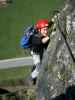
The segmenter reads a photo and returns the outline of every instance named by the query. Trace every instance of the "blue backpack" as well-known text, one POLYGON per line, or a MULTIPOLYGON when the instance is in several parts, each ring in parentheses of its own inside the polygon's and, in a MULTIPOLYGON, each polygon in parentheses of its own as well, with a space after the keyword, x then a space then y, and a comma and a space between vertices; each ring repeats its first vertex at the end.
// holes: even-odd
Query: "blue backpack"
POLYGON ((34 26, 30 25, 32 26, 28 26, 25 30, 24 28, 24 35, 21 37, 20 42, 20 47, 23 48, 30 48, 31 46, 31 44, 29 42, 30 36, 34 34, 35 28, 34 30, 34 26))

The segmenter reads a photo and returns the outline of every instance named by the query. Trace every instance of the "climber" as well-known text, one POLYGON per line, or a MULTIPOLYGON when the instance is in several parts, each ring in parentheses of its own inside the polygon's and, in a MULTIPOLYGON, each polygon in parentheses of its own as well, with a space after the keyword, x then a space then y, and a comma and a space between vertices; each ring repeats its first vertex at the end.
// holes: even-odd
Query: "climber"
MULTIPOLYGON (((33 27, 30 27, 28 28, 31 35, 29 39, 29 44, 32 44, 30 45, 29 45, 29 49, 30 49, 33 61, 33 66, 32 71, 30 76, 31 76, 32 83, 35 85, 39 74, 42 62, 44 51, 46 50, 50 40, 49 33, 49 26, 50 28, 53 23, 51 20, 50 22, 46 19, 39 19, 35 24, 33 27)), ((23 41, 25 44, 24 40, 23 38, 23 41)), ((23 46, 25 47, 24 43, 23 46)), ((28 40, 27 38, 27 40, 26 43, 28 40)))

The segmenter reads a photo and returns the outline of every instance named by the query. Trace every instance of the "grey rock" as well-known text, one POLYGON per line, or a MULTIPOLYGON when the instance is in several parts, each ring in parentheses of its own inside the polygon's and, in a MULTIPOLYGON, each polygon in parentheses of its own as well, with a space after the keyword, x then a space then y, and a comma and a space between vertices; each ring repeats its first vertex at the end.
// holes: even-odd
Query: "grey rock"
MULTIPOLYGON (((48 47, 46 52, 44 54, 42 63, 41 70, 38 81, 37 86, 37 91, 36 89, 37 95, 37 100, 42 100, 41 98, 45 98, 44 100, 50 100, 50 99, 55 97, 65 92, 65 89, 71 85, 74 85, 75 83, 75 63, 71 56, 71 55, 65 42, 62 36, 58 26, 57 26, 58 24, 56 22, 56 32, 53 36, 49 36, 51 37, 51 40, 48 47)), ((65 18, 61 18, 65 16, 65 15, 59 17, 59 23, 61 27, 61 29, 64 33, 66 38, 66 40, 69 46, 74 57, 75 59, 75 33, 74 33, 75 31, 70 33, 67 33, 67 31, 65 31, 66 28, 65 24, 66 22, 65 18)))

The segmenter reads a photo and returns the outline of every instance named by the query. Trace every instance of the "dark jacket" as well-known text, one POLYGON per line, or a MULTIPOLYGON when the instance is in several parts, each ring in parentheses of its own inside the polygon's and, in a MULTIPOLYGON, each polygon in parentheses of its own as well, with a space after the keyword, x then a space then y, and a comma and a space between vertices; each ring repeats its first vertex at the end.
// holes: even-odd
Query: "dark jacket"
POLYGON ((34 50, 32 51, 40 55, 42 59, 42 56, 45 49, 47 49, 47 47, 49 43, 49 40, 48 42, 44 44, 42 42, 42 38, 44 37, 39 37, 41 36, 37 33, 35 34, 33 34, 30 38, 30 44, 32 44, 31 48, 29 49, 34 50))

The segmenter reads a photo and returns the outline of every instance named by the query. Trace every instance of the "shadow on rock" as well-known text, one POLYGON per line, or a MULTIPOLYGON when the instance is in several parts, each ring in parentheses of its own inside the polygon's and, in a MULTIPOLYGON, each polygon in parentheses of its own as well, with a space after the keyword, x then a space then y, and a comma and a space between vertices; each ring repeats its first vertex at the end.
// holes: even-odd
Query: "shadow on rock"
POLYGON ((75 100, 75 85, 73 85, 68 87, 67 86, 65 93, 61 94, 62 95, 57 96, 51 100, 75 100))
POLYGON ((4 89, 0 88, 0 95, 2 94, 11 93, 9 91, 4 89))

